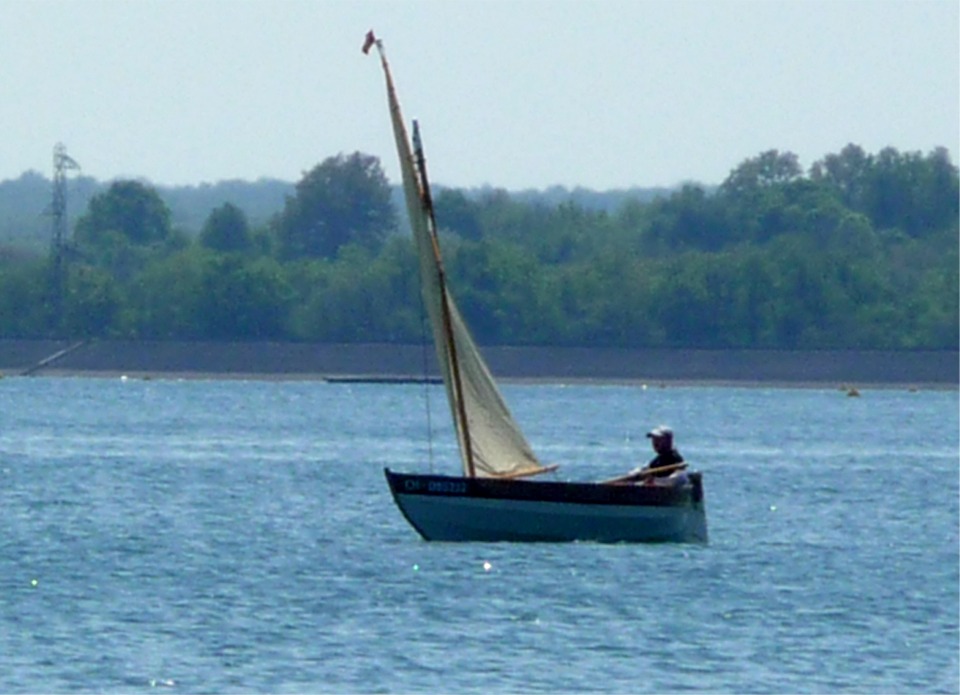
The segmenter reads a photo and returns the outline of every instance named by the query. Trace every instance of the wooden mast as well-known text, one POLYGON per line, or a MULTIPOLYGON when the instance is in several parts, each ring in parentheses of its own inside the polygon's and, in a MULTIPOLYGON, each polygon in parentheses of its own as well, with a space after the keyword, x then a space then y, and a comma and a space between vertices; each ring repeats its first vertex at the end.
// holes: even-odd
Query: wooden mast
POLYGON ((446 286, 445 272, 440 251, 435 217, 426 169, 426 165, 417 120, 413 121, 413 140, 416 168, 420 181, 422 203, 430 221, 430 233, 433 251, 437 269, 440 290, 443 327, 450 358, 451 373, 457 404, 456 409, 463 437, 468 477, 476 477, 470 433, 463 394, 463 388, 456 343, 453 333, 451 315, 446 286))

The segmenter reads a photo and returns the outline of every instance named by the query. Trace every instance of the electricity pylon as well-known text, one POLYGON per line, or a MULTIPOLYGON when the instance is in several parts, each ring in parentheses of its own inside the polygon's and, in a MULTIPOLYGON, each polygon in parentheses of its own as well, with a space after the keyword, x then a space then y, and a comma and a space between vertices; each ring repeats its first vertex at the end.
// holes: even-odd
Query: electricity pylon
POLYGON ((51 207, 52 225, 52 274, 52 318, 54 331, 59 333, 62 328, 65 285, 65 242, 67 235, 67 171, 80 169, 80 165, 67 154, 65 146, 58 142, 54 148, 53 161, 54 165, 53 194, 51 207))

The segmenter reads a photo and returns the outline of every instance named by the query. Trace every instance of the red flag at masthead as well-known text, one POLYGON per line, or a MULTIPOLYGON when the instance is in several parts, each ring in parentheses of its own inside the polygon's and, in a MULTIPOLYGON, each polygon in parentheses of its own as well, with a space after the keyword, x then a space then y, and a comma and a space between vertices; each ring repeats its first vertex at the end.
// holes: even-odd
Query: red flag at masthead
POLYGON ((365 54, 368 54, 371 47, 376 43, 376 39, 373 30, 367 32, 363 46, 361 51, 365 54))

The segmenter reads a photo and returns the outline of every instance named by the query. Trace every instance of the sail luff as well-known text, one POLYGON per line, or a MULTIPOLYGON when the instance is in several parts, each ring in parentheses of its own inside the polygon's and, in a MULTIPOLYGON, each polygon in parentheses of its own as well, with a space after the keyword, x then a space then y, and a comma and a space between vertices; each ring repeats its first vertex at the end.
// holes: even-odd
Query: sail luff
POLYGON ((428 218, 425 214, 421 182, 415 171, 415 159, 400 108, 388 62, 381 42, 376 42, 385 76, 393 132, 398 153, 407 209, 415 243, 418 250, 423 295, 430 321, 438 360, 459 445, 464 472, 469 476, 474 471, 472 449, 469 443, 469 430, 465 430, 466 418, 458 404, 463 402, 462 390, 458 394, 452 372, 451 345, 453 338, 452 323, 449 318, 450 311, 439 273, 439 266, 436 261, 439 251, 435 246, 428 225, 428 218), (443 329, 445 311, 448 316, 447 323, 451 326, 449 339, 443 329))
POLYGON ((391 74, 381 42, 376 41, 386 79, 389 106, 411 226, 419 257, 422 292, 431 323, 437 355, 460 448, 465 475, 490 477, 529 475, 544 471, 510 413, 445 283, 425 171, 412 150, 403 121, 391 74))

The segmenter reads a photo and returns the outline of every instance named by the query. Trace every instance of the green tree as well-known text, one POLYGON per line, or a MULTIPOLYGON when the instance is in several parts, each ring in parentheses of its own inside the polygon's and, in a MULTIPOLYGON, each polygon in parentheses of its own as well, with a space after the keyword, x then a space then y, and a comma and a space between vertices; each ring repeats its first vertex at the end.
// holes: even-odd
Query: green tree
POLYGON ((136 335, 146 338, 214 339, 278 339, 288 337, 287 326, 290 305, 293 295, 284 270, 277 261, 264 257, 256 258, 235 254, 223 255, 198 246, 173 255, 157 259, 146 268, 132 288, 132 303, 135 307, 136 335))
POLYGON ((719 202, 723 207, 730 230, 731 241, 761 243, 787 231, 791 231, 792 221, 786 216, 785 193, 791 184, 801 182, 802 170, 795 154, 769 150, 754 158, 746 160, 734 169, 718 190, 719 202))
POLYGON ((138 337, 153 339, 196 339, 205 337, 203 320, 199 305, 202 292, 202 277, 204 261, 210 253, 201 248, 193 247, 170 255, 154 259, 139 275, 136 282, 131 285, 130 293, 135 319, 135 332, 138 337))
POLYGON ((291 278, 299 299, 292 308, 291 319, 294 335, 302 339, 342 342, 385 342, 417 341, 422 338, 420 315, 419 285, 416 281, 417 263, 409 238, 393 237, 386 244, 380 254, 374 255, 369 250, 357 245, 344 246, 336 261, 303 261, 296 264, 291 278))
POLYGON ((774 186, 792 181, 800 177, 803 171, 795 154, 788 152, 781 153, 774 149, 762 153, 756 157, 747 159, 735 168, 721 186, 721 191, 727 195, 739 195, 752 192, 759 188, 774 186))
POLYGON ((434 198, 434 206, 438 225, 445 229, 452 231, 465 239, 472 240, 477 240, 483 235, 478 210, 478 205, 469 200, 462 191, 454 189, 441 189, 434 198))
POLYGON ((920 237, 957 223, 959 192, 957 168, 951 164, 946 150, 939 148, 926 158, 920 152, 900 153, 894 148, 885 148, 873 160, 866 187, 864 210, 878 229, 897 229, 912 237, 920 237))
POLYGON ((95 267, 107 271, 115 281, 124 284, 132 280, 144 267, 154 254, 167 252, 185 246, 188 242, 184 235, 172 231, 170 220, 170 211, 154 189, 136 181, 116 181, 105 191, 92 198, 85 213, 76 221, 74 243, 71 249, 71 265, 95 267))
POLYGON ((688 249, 719 250, 729 242, 731 236, 723 206, 723 201, 714 196, 709 196, 701 186, 684 185, 681 190, 672 194, 669 198, 657 200, 650 204, 650 218, 644 234, 646 245, 659 253, 688 249))
POLYGON ((121 293, 113 276, 106 271, 88 266, 81 266, 71 270, 68 277, 64 316, 64 327, 68 335, 76 337, 106 337, 115 336, 122 333, 121 315, 123 308, 121 293))
POLYGON ((850 143, 837 154, 830 154, 812 165, 810 172, 811 179, 818 182, 823 182, 838 191, 841 202, 850 209, 861 212, 865 210, 866 187, 873 164, 872 158, 860 146, 850 143))
POLYGON ((76 222, 75 238, 79 245, 98 246, 110 242, 116 233, 133 245, 149 245, 166 240, 171 234, 170 211, 155 189, 139 182, 126 180, 114 182, 107 191, 92 197, 86 212, 76 222))
POLYGON ((517 244, 498 240, 484 239, 478 242, 464 242, 447 256, 450 284, 457 294, 460 309, 478 341, 488 344, 522 344, 530 341, 530 337, 538 332, 536 324, 540 321, 543 307, 543 266, 533 257, 517 244))
POLYGON ((280 255, 283 259, 310 258, 334 258, 341 247, 349 243, 355 243, 371 249, 378 249, 389 230, 395 228, 395 212, 391 201, 389 185, 377 158, 357 152, 349 156, 341 155, 329 158, 309 172, 297 185, 295 195, 287 198, 284 208, 276 220, 275 225, 280 255))
POLYGON ((291 291, 280 266, 275 260, 267 258, 249 259, 237 256, 210 255, 203 258, 200 275, 200 292, 197 298, 195 323, 199 325, 205 338, 220 339, 260 339, 283 337, 291 291))
POLYGON ((48 332, 49 272, 49 264, 40 260, 19 259, 15 262, 7 261, 0 263, 0 338, 36 338, 45 336, 48 332))
POLYGON ((238 207, 228 202, 213 210, 207 218, 199 236, 199 241, 204 247, 223 252, 240 252, 249 250, 254 244, 246 214, 238 207))

